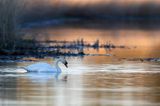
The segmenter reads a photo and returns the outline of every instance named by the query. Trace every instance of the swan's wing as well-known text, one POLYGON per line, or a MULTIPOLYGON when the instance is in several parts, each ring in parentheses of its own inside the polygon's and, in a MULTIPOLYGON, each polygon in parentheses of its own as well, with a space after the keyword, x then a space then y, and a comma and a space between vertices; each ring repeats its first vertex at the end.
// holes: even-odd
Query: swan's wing
POLYGON ((40 71, 38 72, 45 71, 55 71, 53 67, 49 64, 45 63, 37 63, 30 65, 25 68, 26 69, 29 71, 33 72, 36 71, 40 71))

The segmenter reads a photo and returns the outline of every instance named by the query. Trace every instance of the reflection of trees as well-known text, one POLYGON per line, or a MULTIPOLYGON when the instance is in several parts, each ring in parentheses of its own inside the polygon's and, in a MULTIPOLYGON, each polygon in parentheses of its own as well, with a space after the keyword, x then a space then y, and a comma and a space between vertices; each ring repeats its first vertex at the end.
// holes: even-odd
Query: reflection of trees
MULTIPOLYGON (((95 73, 88 75, 84 76, 84 88, 86 88, 91 89, 84 92, 84 97, 87 98, 92 101, 92 100, 96 100, 97 102, 95 103, 99 103, 98 105, 96 104, 96 106, 103 104, 108 104, 107 101, 109 101, 111 102, 109 103, 113 103, 116 101, 123 101, 119 103, 125 103, 126 100, 131 100, 133 104, 138 104, 138 101, 142 101, 144 103, 159 103, 160 99, 160 98, 158 95, 160 89, 159 88, 160 84, 159 83, 160 79, 160 75, 156 74, 130 74, 112 73, 105 73, 101 72, 103 73, 95 73), (106 102, 103 103, 102 101, 106 101, 106 102)), ((118 105, 122 105, 124 104, 120 104, 118 105)))

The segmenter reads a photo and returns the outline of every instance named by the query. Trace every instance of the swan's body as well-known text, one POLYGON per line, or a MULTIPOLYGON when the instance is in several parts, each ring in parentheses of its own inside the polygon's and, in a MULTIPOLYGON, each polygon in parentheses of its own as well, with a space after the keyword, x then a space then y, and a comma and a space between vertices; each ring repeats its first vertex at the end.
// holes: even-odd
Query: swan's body
POLYGON ((47 63, 39 62, 41 63, 37 63, 30 65, 25 68, 28 72, 61 72, 61 70, 58 65, 54 67, 47 63))
POLYGON ((55 63, 55 66, 53 66, 47 63, 41 62, 33 64, 30 65, 22 69, 17 69, 16 73, 17 72, 18 73, 33 72, 61 72, 61 70, 58 64, 59 64, 59 62, 63 63, 67 68, 67 64, 68 64, 66 60, 64 58, 60 58, 62 59, 58 59, 55 63))

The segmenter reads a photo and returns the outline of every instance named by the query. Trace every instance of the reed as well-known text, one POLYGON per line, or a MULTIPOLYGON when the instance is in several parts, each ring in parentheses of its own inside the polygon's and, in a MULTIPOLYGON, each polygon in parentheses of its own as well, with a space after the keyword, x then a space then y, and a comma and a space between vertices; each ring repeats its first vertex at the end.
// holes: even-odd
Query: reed
POLYGON ((0 0, 0 50, 7 49, 14 49, 16 46, 18 42, 21 38, 18 33, 18 23, 19 25, 18 19, 20 15, 19 12, 20 14, 21 9, 20 2, 21 4, 23 0, 19 1, 21 0, 0 0))

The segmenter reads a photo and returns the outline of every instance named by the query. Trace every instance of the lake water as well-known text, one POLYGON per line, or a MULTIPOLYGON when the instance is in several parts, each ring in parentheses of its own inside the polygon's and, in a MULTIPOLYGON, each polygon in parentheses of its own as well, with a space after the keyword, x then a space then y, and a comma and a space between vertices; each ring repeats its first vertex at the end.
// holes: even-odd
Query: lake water
MULTIPOLYGON (((53 106, 106 106, 106 105, 111 106, 160 106, 160 63, 150 62, 131 61, 125 60, 118 60, 114 57, 98 56, 86 56, 84 57, 73 57, 67 58, 69 64, 69 68, 67 70, 61 63, 60 65, 63 71, 65 71, 60 74, 50 73, 35 73, 17 74, 13 73, 15 69, 21 67, 34 63, 35 62, 3 63, 0 67, 0 71, 7 72, 13 72, 12 73, 0 74, 0 106, 53 106)), ((46 58, 37 61, 44 61, 52 64, 56 60, 51 58, 46 58)))
MULTIPOLYGON (((155 30, 107 30, 80 28, 66 28, 39 28, 32 30, 27 30, 27 37, 31 35, 31 33, 38 33, 38 40, 65 40, 70 41, 79 39, 84 38, 84 40, 91 43, 98 39, 99 39, 101 44, 111 41, 113 44, 120 45, 124 45, 130 48, 106 50, 105 49, 93 50, 86 50, 85 52, 93 54, 104 54, 102 55, 97 55, 77 57, 66 57, 69 64, 69 68, 67 70, 61 63, 60 65, 63 71, 65 71, 60 74, 50 73, 34 73, 18 74, 14 73, 15 69, 26 66, 33 63, 35 61, 25 62, 0 62, 0 72, 6 72, 0 75, 0 106, 67 106, 135 106, 160 106, 160 63, 158 62, 141 61, 136 58, 152 58, 150 57, 159 58, 160 56, 160 41, 159 37, 160 32, 155 30), (112 54, 109 56, 102 56, 105 54, 112 54)), ((41 61, 47 62, 51 64, 55 61, 55 58, 48 57, 44 59, 36 59, 30 58, 29 59, 36 60, 35 62, 41 61)), ((28 58, 26 58, 23 60, 27 60, 28 58)))

